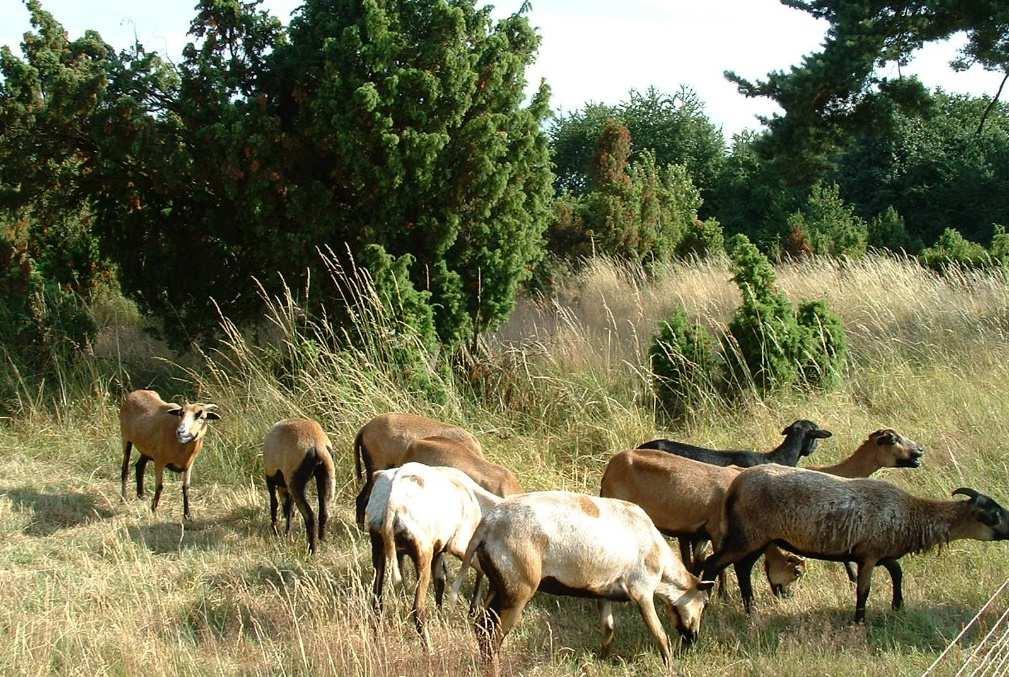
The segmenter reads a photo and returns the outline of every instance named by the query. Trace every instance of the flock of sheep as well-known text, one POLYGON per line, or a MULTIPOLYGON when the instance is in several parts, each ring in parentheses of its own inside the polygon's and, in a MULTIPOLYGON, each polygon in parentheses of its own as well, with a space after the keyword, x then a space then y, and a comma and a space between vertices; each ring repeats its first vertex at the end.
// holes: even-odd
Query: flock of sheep
MULTIPOLYGON (((612 602, 633 600, 668 663, 671 647, 656 612, 655 601, 663 602, 685 643, 697 638, 709 592, 728 566, 733 564, 747 613, 752 610, 751 570, 761 554, 772 593, 785 596, 805 571, 804 557, 843 562, 856 588, 855 622, 863 621, 873 567, 883 565, 893 579, 893 609, 903 605, 900 557, 958 539, 1009 540, 1009 513, 989 497, 965 487, 952 492, 967 499, 947 501, 918 498, 885 481, 866 479, 880 468, 919 468, 924 448, 890 429, 875 430, 848 458, 835 465, 802 469, 793 466, 832 433, 799 419, 783 430, 784 441, 769 453, 713 450, 660 439, 614 455, 604 470, 599 497, 564 491, 523 492, 513 472, 486 459, 478 439, 463 429, 415 415, 394 413, 374 417, 357 434, 353 450, 357 475, 364 483, 356 501, 356 520, 370 535, 375 573, 373 595, 376 610, 381 612, 385 573, 400 584, 403 556, 411 558, 417 575, 412 616, 424 643, 430 643, 425 628, 427 590, 433 578, 436 601, 441 606, 447 582, 446 553, 463 560, 452 587, 451 597, 456 597, 470 565, 477 573, 470 604, 482 657, 495 672, 501 644, 536 591, 598 599, 603 636, 602 653, 605 657, 613 638, 612 602), (679 538, 679 558, 663 536, 679 538), (707 540, 714 552, 704 559, 701 554, 707 540), (481 595, 482 578, 487 577, 488 589, 481 595)), ((219 418, 214 405, 166 403, 152 390, 130 392, 119 412, 123 444, 122 493, 126 500, 132 446, 142 454, 135 465, 137 497, 144 496, 143 474, 149 460, 155 463, 156 481, 152 510, 159 504, 165 468, 181 473, 185 517, 190 517, 189 488, 193 462, 199 454, 209 422, 219 418)), ((335 483, 332 444, 323 429, 312 420, 292 419, 277 422, 264 438, 263 460, 274 532, 281 500, 288 532, 294 504, 303 517, 311 553, 324 536, 335 483), (306 488, 314 476, 317 485, 318 515, 308 502, 306 488)))

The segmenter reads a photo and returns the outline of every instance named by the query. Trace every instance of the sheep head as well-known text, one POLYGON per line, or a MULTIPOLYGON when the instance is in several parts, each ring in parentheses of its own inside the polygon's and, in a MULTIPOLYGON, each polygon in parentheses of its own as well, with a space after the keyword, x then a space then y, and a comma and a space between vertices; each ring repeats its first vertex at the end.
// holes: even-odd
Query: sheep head
POLYGON ((213 404, 192 403, 181 406, 175 405, 166 412, 170 415, 175 416, 181 419, 176 429, 176 438, 180 444, 187 444, 200 439, 205 434, 210 421, 220 420, 220 415, 214 410, 218 407, 213 404))
POLYGON ((921 466, 925 448, 891 429, 881 429, 870 434, 869 441, 877 446, 877 453, 880 466, 885 467, 916 468, 921 466))
POLYGON ((971 509, 971 515, 976 522, 971 530, 971 537, 982 541, 999 540, 1009 540, 1009 513, 993 499, 970 488, 959 488, 953 491, 953 495, 960 495, 967 496, 971 509))
POLYGON ((802 442, 800 457, 809 456, 815 449, 819 439, 825 439, 831 437, 832 433, 828 430, 822 429, 813 421, 800 419, 793 422, 782 431, 782 435, 787 437, 792 436, 801 436, 802 442))

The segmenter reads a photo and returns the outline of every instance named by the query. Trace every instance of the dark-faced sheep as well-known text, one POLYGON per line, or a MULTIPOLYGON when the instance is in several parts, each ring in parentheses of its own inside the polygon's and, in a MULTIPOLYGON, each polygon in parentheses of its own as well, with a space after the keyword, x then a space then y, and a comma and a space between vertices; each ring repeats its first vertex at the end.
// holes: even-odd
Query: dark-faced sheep
POLYGON ((153 461, 155 465, 156 485, 151 508, 152 512, 157 510, 163 488, 163 473, 166 468, 182 474, 182 486, 184 517, 191 520, 189 493, 193 465, 202 448, 209 422, 220 419, 214 404, 193 403, 184 405, 165 402, 153 390, 135 390, 126 397, 120 409, 119 416, 123 453, 121 476, 121 491, 123 499, 127 501, 127 487, 132 448, 136 446, 141 455, 135 465, 136 481, 136 496, 141 499, 144 495, 144 473, 148 462, 153 461))
POLYGON ((671 658, 668 639, 655 610, 655 598, 664 603, 686 642, 696 639, 711 583, 703 583, 686 570, 642 509, 629 502, 566 492, 536 492, 507 498, 486 513, 472 539, 452 591, 456 591, 470 559, 475 555, 490 584, 490 602, 475 624, 483 657, 496 671, 498 651, 505 636, 517 624, 526 605, 537 591, 599 599, 603 634, 602 653, 606 656, 613 640, 612 601, 632 601, 636 603, 666 662, 671 658))
POLYGON ((374 472, 402 465, 408 448, 416 440, 435 436, 455 441, 472 455, 479 458, 483 457, 481 445, 472 434, 462 428, 420 416, 406 413, 388 413, 371 418, 355 436, 353 452, 357 478, 365 480, 365 485, 356 499, 356 519, 359 526, 363 526, 364 511, 371 490, 370 481, 374 472))
POLYGON ((779 446, 767 453, 744 450, 716 450, 664 439, 652 440, 637 447, 644 449, 655 449, 679 456, 714 465, 746 467, 770 463, 794 466, 800 458, 808 456, 815 450, 818 440, 831 437, 831 433, 818 427, 816 423, 806 420, 797 420, 784 429, 781 434, 786 437, 779 446))
POLYGON ((285 533, 289 533, 291 524, 292 502, 296 505, 304 520, 310 553, 316 553, 318 539, 325 540, 329 504, 333 497, 335 488, 335 477, 331 443, 327 435, 317 422, 306 419, 286 419, 275 424, 265 436, 263 450, 263 463, 270 504, 272 529, 277 533, 278 492, 283 502, 283 510, 286 523, 285 533), (307 500, 306 489, 309 481, 315 477, 319 510, 317 518, 307 500))
MULTIPOLYGON (((374 487, 367 505, 365 519, 372 545, 372 561, 375 571, 373 599, 377 611, 381 611, 385 574, 389 569, 394 585, 403 582, 396 556, 403 551, 413 560, 418 576, 414 593, 413 614, 416 626, 426 645, 431 646, 425 628, 425 603, 427 591, 433 575, 437 606, 441 606, 447 573, 444 557, 446 553, 462 558, 484 512, 496 505, 501 499, 482 488, 460 470, 447 467, 434 467, 417 463, 406 463, 401 467, 375 472, 374 487)), ((475 603, 481 579, 478 573, 473 599, 475 603)))
POLYGON ((703 563, 704 576, 713 576, 730 564, 735 564, 745 608, 752 610, 751 568, 762 551, 772 543, 803 556, 834 561, 855 561, 858 566, 855 622, 863 622, 873 568, 879 563, 888 570, 894 583, 892 605, 895 610, 902 606, 902 573, 897 559, 909 553, 918 553, 956 539, 999 540, 1009 539, 1009 513, 992 499, 971 489, 956 489, 953 494, 968 496, 968 500, 940 501, 918 498, 882 480, 837 478, 817 471, 770 465, 746 469, 732 482, 725 503, 725 537, 715 553, 703 563))

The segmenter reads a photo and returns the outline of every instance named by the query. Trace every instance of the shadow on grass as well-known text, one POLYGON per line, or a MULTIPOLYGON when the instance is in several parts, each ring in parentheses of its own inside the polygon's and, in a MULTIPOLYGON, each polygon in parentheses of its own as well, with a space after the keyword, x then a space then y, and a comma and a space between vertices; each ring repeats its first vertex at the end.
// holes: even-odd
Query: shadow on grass
POLYGON ((33 518, 23 531, 27 535, 41 537, 49 536, 60 530, 79 526, 111 517, 115 513, 100 504, 100 498, 93 495, 79 492, 56 490, 49 492, 41 492, 33 488, 22 487, 5 491, 2 495, 8 496, 18 509, 30 509, 33 513, 33 518))
POLYGON ((212 550, 225 545, 225 532, 222 526, 215 521, 196 519, 184 523, 177 521, 156 523, 127 527, 130 539, 156 554, 162 554, 187 550, 212 550))

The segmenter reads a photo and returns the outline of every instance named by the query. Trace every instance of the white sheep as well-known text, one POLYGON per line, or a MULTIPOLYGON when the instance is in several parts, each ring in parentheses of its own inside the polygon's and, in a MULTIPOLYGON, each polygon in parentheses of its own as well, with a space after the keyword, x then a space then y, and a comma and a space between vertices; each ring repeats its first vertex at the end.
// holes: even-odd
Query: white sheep
MULTIPOLYGON (((372 560, 375 571, 373 598, 376 611, 381 611, 385 572, 388 567, 394 584, 403 583, 397 560, 397 548, 404 550, 414 563, 418 577, 413 606, 413 615, 417 629, 426 645, 431 646, 425 630, 425 603, 427 590, 434 573, 436 604, 441 605, 447 575, 444 554, 449 553, 462 559, 484 512, 498 503, 501 499, 480 487, 462 471, 447 467, 437 467, 416 463, 408 463, 400 467, 374 473, 372 480, 373 487, 365 512, 365 522, 372 543, 372 560)), ((479 588, 480 579, 479 572, 475 588, 479 588)))
POLYGON ((202 448, 209 422, 220 418, 215 405, 196 403, 182 405, 164 402, 156 392, 151 390, 137 390, 130 393, 123 402, 119 414, 123 451, 121 479, 122 498, 127 501, 127 485, 132 447, 136 446, 141 455, 135 466, 137 498, 145 496, 143 482, 146 465, 149 461, 155 462, 156 484, 151 510, 156 512, 163 488, 163 472, 165 468, 182 474, 182 488, 185 518, 190 520, 189 490, 193 465, 202 448))
POLYGON ((356 499, 356 521, 359 526, 364 526, 364 512, 372 487, 371 479, 374 472, 399 466, 410 460, 404 458, 412 443, 421 439, 437 437, 456 442, 462 451, 477 458, 483 458, 481 445, 473 435, 462 428, 417 415, 404 413, 388 413, 374 417, 365 424, 356 435, 353 447, 356 475, 365 482, 356 499))
POLYGON ((670 657, 669 642, 654 607, 655 596, 666 603, 682 637, 688 642, 696 639, 712 582, 703 582, 688 572, 642 509, 627 501, 594 497, 570 492, 552 491, 531 493, 505 498, 487 512, 471 540, 452 590, 454 596, 474 554, 490 585, 489 604, 475 624, 482 654, 496 673, 498 651, 505 635, 519 620, 525 606, 538 590, 553 594, 599 598, 603 633, 602 656, 608 653, 613 637, 612 601, 635 601, 667 664, 670 657))

